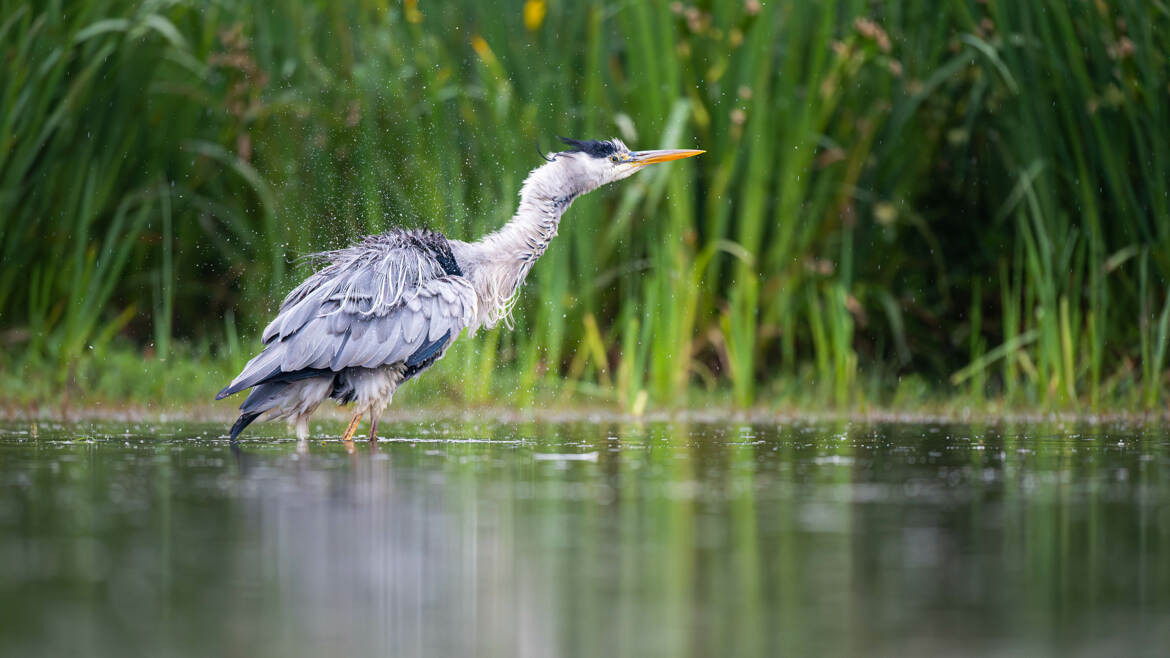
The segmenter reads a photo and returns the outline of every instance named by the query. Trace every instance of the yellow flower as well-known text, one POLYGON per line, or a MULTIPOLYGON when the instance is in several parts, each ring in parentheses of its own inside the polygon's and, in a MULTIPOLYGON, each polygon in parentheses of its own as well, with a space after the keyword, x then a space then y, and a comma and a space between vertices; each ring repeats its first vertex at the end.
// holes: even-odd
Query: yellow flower
POLYGON ((477 34, 472 36, 471 40, 471 44, 474 50, 481 60, 488 63, 495 62, 495 57, 485 39, 481 36, 477 34))
POLYGON ((526 28, 530 31, 535 31, 539 29, 547 12, 547 4, 545 0, 526 0, 523 9, 523 21, 526 28))
POLYGON ((407 21, 411 23, 420 23, 424 17, 418 7, 418 0, 404 0, 404 14, 407 21))

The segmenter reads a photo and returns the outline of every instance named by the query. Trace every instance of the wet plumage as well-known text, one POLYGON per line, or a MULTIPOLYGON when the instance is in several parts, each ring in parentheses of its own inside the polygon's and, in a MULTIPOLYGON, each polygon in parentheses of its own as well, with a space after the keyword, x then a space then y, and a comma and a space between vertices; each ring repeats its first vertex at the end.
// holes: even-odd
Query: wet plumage
POLYGON ((265 412, 271 418, 292 417, 300 429, 323 399, 332 398, 342 403, 356 402, 362 412, 379 414, 399 384, 430 366, 463 329, 472 326, 477 315, 477 295, 455 262, 447 238, 438 232, 393 230, 381 235, 366 236, 358 245, 317 255, 317 259, 328 264, 291 292, 261 337, 266 349, 249 362, 237 378, 216 397, 221 398, 255 386, 241 408, 243 423, 232 430, 236 434, 265 412), (374 389, 374 395, 365 395, 366 389, 374 389))
POLYGON ((609 182, 629 176, 644 165, 694 155, 699 151, 632 152, 619 141, 565 141, 575 148, 554 155, 526 179, 516 214, 506 226, 474 243, 451 240, 436 231, 394 229, 383 234, 367 236, 354 246, 315 255, 312 259, 323 266, 286 296, 277 314, 261 335, 264 348, 219 395, 218 399, 252 388, 231 431, 232 441, 253 421, 288 418, 301 439, 307 437, 311 414, 326 400, 355 405, 355 413, 344 438, 349 439, 362 415, 371 418, 370 438, 375 439, 378 420, 400 385, 433 365, 466 328, 470 333, 508 318, 515 296, 531 268, 555 235, 562 215, 576 197, 609 182))

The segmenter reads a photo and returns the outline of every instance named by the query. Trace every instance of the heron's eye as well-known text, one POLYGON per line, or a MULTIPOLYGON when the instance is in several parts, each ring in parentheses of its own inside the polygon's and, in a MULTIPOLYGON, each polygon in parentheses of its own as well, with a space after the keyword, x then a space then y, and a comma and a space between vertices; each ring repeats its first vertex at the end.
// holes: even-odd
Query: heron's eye
POLYGON ((620 162, 620 158, 617 154, 610 156, 610 158, 611 162, 615 163, 615 164, 620 162))

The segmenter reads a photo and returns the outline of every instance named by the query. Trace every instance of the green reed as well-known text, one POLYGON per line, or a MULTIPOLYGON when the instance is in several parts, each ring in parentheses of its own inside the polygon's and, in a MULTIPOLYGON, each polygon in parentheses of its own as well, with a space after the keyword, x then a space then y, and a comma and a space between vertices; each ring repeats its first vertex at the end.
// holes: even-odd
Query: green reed
POLYGON ((647 173, 576 202, 520 299, 514 332, 495 330, 455 349, 419 392, 483 402, 499 396, 531 404, 540 390, 571 391, 641 410, 647 403, 684 404, 692 385, 728 390, 739 405, 765 402, 760 391, 795 390, 840 407, 882 401, 895 378, 942 384, 977 400, 986 394, 1011 404, 1157 407, 1165 401, 1170 225, 1170 70, 1170 14, 1141 0, 1095 3, 899 0, 891 3, 709 2, 450 3, 296 2, 275 12, 244 2, 0 1, 0 220, 3 232, 0 315, 7 364, 63 381, 120 347, 163 360, 176 353, 239 366, 284 292, 308 271, 298 257, 395 225, 428 225, 467 240, 508 220, 520 182, 558 135, 623 138, 636 147, 701 147, 705 156, 647 173))

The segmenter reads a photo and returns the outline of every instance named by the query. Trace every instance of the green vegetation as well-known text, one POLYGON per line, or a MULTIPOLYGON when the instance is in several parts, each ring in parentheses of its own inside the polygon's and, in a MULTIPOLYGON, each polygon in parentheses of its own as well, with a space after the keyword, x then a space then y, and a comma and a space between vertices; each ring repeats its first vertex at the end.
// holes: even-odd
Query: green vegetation
POLYGON ((532 403, 541 392, 597 397, 634 410, 648 404, 677 404, 698 387, 745 405, 804 399, 839 406, 912 403, 926 392, 1035 408, 1155 408, 1166 404, 1170 298, 1170 12, 1164 3, 979 0, 864 2, 384 2, 238 2, 0 1, 0 249, 0 396, 15 401, 67 393, 134 398, 207 384, 207 394, 247 358, 266 319, 306 266, 296 258, 393 225, 429 225, 456 237, 471 238, 508 220, 520 182, 555 136, 620 136, 640 148, 703 147, 709 153, 578 201, 517 305, 517 331, 494 331, 456 347, 422 389, 471 402, 532 403))

